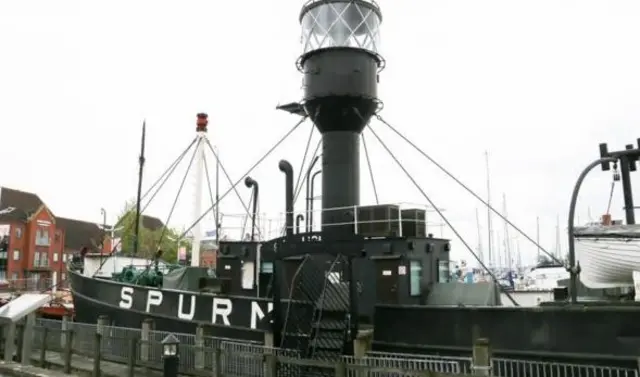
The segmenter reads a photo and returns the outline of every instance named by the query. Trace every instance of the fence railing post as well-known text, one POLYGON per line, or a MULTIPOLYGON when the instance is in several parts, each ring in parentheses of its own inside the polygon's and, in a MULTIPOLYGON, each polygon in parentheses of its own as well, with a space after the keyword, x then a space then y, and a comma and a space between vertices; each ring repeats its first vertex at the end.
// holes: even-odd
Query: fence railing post
POLYGON ((100 371, 101 352, 103 336, 100 327, 98 327, 95 336, 94 350, 93 365, 93 371, 92 373, 93 377, 100 377, 101 374, 100 371))
POLYGON ((140 357, 141 362, 149 362, 150 358, 150 354, 151 346, 150 347, 152 324, 152 319, 148 318, 142 322, 141 334, 140 357))
POLYGON ((205 365, 205 357, 204 352, 205 352, 204 348, 205 344, 204 339, 204 327, 199 324, 196 328, 195 336, 194 359, 194 369, 199 370, 204 369, 205 365))
POLYGON ((136 362, 137 354, 137 340, 134 336, 129 339, 129 349, 128 366, 128 370, 127 368, 128 373, 127 377, 134 377, 135 371, 136 362))
POLYGON ((74 333, 72 329, 68 329, 66 332, 66 342, 64 350, 64 373, 69 374, 71 373, 71 361, 73 352, 73 346, 72 348, 73 343, 74 333))
POLYGON ((36 313, 32 312, 27 315, 25 319, 23 330, 21 335, 22 337, 21 363, 24 365, 31 365, 32 359, 33 348, 34 330, 36 319, 36 313))
POLYGON ((4 361, 9 362, 13 361, 13 357, 16 350, 16 345, 17 325, 15 322, 11 322, 5 325, 5 333, 6 335, 4 339, 5 343, 4 348, 4 361))
POLYGON ((22 360, 22 355, 24 339, 24 331, 25 325, 24 320, 22 320, 16 323, 16 344, 17 342, 16 351, 16 360, 19 362, 23 361, 22 360))
POLYGON ((62 317, 61 330, 62 330, 60 340, 60 349, 64 350, 66 343, 67 330, 70 328, 70 318, 67 314, 62 317))
POLYGON ((222 355, 221 343, 217 342, 216 341, 216 345, 214 349, 214 377, 221 377, 223 376, 222 355))
POLYGON ((336 364, 335 369, 335 376, 338 377, 346 377, 347 375, 347 368, 346 364, 344 360, 341 360, 336 364))
POLYGON ((49 333, 49 328, 45 327, 41 330, 43 330, 40 353, 40 360, 39 366, 42 368, 47 367, 45 366, 46 360, 47 345, 49 333))
POLYGON ((487 338, 477 338, 473 346, 472 357, 472 370, 474 375, 479 376, 491 376, 491 353, 489 341, 487 338))

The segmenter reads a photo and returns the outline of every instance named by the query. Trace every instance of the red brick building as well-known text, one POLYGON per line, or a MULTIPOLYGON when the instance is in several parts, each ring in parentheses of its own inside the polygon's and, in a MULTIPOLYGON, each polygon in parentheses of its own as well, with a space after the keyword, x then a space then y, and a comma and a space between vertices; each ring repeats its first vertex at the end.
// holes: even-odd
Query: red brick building
POLYGON ((70 259, 72 254, 79 251, 84 247, 101 250, 107 253, 111 252, 111 242, 98 225, 93 223, 57 217, 36 194, 2 187, 0 191, 0 244, 0 279, 8 280, 29 278, 35 280, 46 279, 65 280, 65 262, 70 259))

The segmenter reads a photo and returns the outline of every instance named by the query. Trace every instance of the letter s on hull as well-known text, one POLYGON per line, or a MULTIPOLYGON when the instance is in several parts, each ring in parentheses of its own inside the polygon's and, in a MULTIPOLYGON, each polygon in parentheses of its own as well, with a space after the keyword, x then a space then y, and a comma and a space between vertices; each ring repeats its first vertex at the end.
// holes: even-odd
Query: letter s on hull
POLYGON ((121 299, 119 303, 119 307, 126 309, 130 309, 132 308, 133 300, 133 295, 134 289, 131 287, 123 287, 121 290, 121 299))

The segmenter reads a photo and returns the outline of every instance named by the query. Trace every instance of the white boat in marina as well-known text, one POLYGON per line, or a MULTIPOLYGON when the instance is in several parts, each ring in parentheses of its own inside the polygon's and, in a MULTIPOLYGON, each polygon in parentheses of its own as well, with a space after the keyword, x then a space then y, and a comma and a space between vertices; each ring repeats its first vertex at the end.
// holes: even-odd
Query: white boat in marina
POLYGON ((640 271, 640 225, 618 225, 592 225, 584 227, 579 227, 574 230, 576 258, 581 267, 580 279, 583 284, 590 288, 605 288, 628 287, 634 286, 633 271, 640 271))

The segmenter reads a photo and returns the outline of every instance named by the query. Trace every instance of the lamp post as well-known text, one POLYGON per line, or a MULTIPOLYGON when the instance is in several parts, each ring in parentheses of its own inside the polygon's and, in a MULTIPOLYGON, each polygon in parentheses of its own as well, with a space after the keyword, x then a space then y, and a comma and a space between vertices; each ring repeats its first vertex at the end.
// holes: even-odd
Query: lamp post
POLYGON ((177 377, 178 373, 179 361, 179 341, 177 337, 172 334, 167 335, 162 342, 163 356, 163 377, 177 377))

